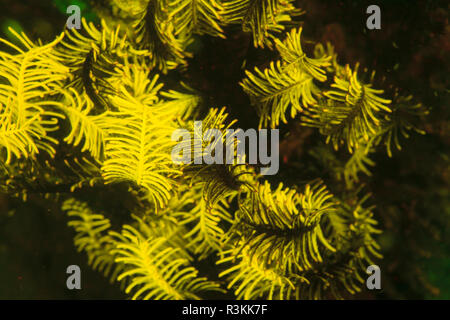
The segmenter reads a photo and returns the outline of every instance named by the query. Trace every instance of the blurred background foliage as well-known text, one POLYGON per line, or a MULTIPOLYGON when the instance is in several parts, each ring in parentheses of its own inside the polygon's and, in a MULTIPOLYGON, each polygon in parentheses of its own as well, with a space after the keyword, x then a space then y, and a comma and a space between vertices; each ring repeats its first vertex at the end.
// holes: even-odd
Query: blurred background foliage
MULTIPOLYGON (((358 60, 362 67, 377 71, 378 87, 389 90, 397 86, 402 94, 413 94, 416 100, 431 108, 425 128, 426 136, 413 135, 403 143, 403 150, 388 159, 384 153, 375 156, 376 167, 372 171, 372 177, 365 177, 367 188, 373 192, 373 202, 377 207, 375 211, 384 231, 379 240, 385 258, 380 263, 382 274, 382 290, 376 292, 365 290, 354 298, 367 299, 450 299, 450 151, 449 84, 450 42, 448 21, 450 5, 448 1, 432 0, 380 0, 373 2, 354 0, 331 1, 323 0, 298 0, 297 7, 304 9, 304 36, 314 41, 331 42, 335 47, 340 63, 354 65, 358 60), (365 11, 369 4, 379 4, 382 15, 382 30, 367 30, 365 26, 367 15, 365 11)), ((74 231, 67 227, 67 219, 56 206, 37 196, 27 203, 0 194, 0 299, 79 299, 126 298, 122 292, 89 267, 85 255, 77 253, 73 244, 74 231), (82 272, 82 290, 67 290, 65 269, 72 264, 80 265, 82 272)), ((207 52, 202 51, 191 61, 192 81, 214 94, 217 104, 238 106, 230 112, 244 128, 257 126, 257 121, 245 95, 236 84, 242 77, 242 61, 232 61, 242 43, 231 37, 218 46, 207 52), (215 80, 216 86, 210 87, 211 79, 215 80)), ((89 21, 98 22, 96 8, 107 1, 69 0, 1 0, 0 25, 0 36, 12 40, 8 27, 25 32, 33 39, 51 40, 63 30, 67 18, 66 9, 71 4, 79 5, 85 18, 89 21)), ((319 138, 317 133, 290 123, 289 131, 297 133, 283 140, 281 144, 282 168, 276 179, 284 181, 302 178, 298 161, 319 138)), ((256 65, 271 59, 270 52, 257 49, 246 64, 256 65)), ((205 39, 204 47, 212 40, 205 39)))

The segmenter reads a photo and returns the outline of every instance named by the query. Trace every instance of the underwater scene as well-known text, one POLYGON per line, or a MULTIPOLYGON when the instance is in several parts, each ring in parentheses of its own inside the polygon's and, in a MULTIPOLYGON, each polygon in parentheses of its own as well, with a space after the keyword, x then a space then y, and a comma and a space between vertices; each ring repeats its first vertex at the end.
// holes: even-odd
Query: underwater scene
POLYGON ((401 300, 450 300, 450 52, 449 1, 435 0, 61 0, 0 0, 0 300, 401 300))

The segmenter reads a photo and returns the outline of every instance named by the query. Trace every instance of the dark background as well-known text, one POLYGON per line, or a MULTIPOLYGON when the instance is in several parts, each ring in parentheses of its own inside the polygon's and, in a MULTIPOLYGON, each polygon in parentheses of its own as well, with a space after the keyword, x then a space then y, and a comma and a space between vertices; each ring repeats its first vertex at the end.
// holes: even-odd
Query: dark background
MULTIPOLYGON (((377 1, 310 1, 298 1, 298 6, 308 11, 299 19, 304 22, 304 40, 331 42, 335 47, 341 64, 360 62, 362 67, 377 71, 378 80, 382 87, 391 85, 399 88, 403 94, 411 94, 430 109, 430 114, 421 126, 427 133, 424 137, 413 133, 409 140, 402 141, 403 150, 390 159, 382 152, 376 155, 373 175, 367 182, 374 195, 375 215, 385 233, 378 238, 385 258, 380 263, 382 274, 382 290, 376 293, 365 290, 354 298, 367 299, 450 299, 450 243, 449 239, 450 199, 449 185, 450 181, 449 156, 450 133, 449 108, 449 76, 450 50, 448 17, 450 10, 448 1, 410 1, 405 0, 377 1), (365 26, 367 15, 365 11, 369 4, 380 5, 382 20, 381 30, 367 30, 365 26)), ((36 196, 28 203, 0 194, 0 299, 119 299, 127 297, 114 285, 110 285, 102 275, 91 270, 83 253, 77 253, 73 244, 74 231, 67 226, 67 219, 55 204, 36 196), (80 265, 82 272, 82 290, 67 290, 65 269, 72 264, 80 265)), ((97 21, 89 1, 40 0, 0 0, 0 35, 9 39, 8 25, 26 32, 31 39, 51 40, 63 30, 66 19, 65 8, 71 4, 79 4, 88 20, 97 21)), ((209 65, 211 69, 193 70, 193 80, 208 87, 210 80, 201 76, 219 78, 231 69, 228 59, 234 59, 229 39, 224 42, 211 52, 198 54, 192 64, 196 69, 196 63, 209 65)), ((287 141, 285 146, 288 151, 281 173, 280 180, 289 175, 289 168, 304 151, 297 141, 287 141)), ((247 107, 231 110, 243 127, 256 126, 253 107, 247 107)), ((220 102, 238 105, 239 99, 246 99, 234 86, 237 94, 215 95, 220 102)), ((271 58, 268 51, 259 51, 257 59, 248 63, 256 66, 263 58, 267 63, 271 58)), ((230 77, 235 79, 233 86, 242 78, 239 70, 230 77)))

